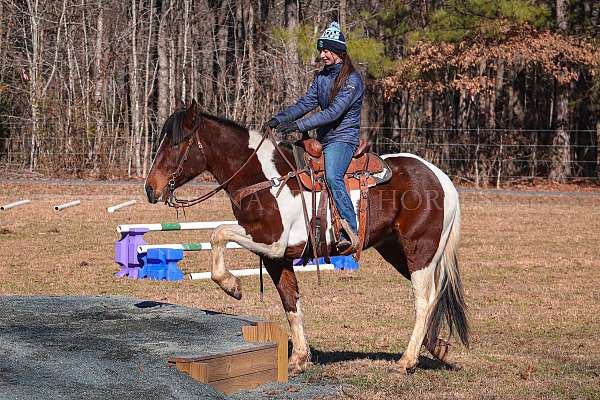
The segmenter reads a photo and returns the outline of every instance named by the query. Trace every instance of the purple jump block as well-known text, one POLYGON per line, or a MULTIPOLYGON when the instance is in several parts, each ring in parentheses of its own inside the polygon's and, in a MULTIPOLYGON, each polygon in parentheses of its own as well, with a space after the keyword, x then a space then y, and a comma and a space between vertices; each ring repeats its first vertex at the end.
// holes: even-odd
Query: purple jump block
POLYGON ((134 228, 128 232, 122 233, 122 238, 115 243, 115 262, 119 264, 121 268, 114 276, 119 277, 127 276, 130 278, 137 279, 142 265, 138 258, 137 249, 138 246, 147 244, 144 240, 144 234, 149 230, 146 228, 134 228))

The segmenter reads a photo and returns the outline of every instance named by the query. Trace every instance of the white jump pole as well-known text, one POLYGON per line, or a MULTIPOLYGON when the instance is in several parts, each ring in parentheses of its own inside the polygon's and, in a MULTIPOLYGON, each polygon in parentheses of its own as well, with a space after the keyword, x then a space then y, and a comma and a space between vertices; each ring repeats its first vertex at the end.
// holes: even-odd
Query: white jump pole
POLYGON ((77 200, 54 206, 54 210, 56 211, 60 211, 67 208, 76 206, 81 204, 81 202, 80 200, 77 200))
POLYGON ((18 206, 31 203, 31 200, 21 200, 19 201, 18 201, 1 206, 0 205, 0 210, 4 211, 18 206))
POLYGON ((156 224, 130 224, 118 225, 116 229, 118 233, 125 233, 130 231, 133 229, 146 229, 149 231, 171 231, 188 230, 213 229, 224 224, 237 224, 237 221, 209 221, 207 222, 198 222, 178 223, 156 224))
POLYGON ((118 210, 135 204, 136 202, 136 200, 129 200, 131 201, 124 202, 107 208, 107 212, 109 213, 113 213, 118 210))
MULTIPOLYGON (((254 268, 252 269, 245 269, 229 270, 233 275, 238 277, 260 275, 260 268, 254 268)), ((201 272, 199 273, 193 273, 189 274, 191 280, 211 279, 211 272, 201 272)), ((309 272, 316 271, 316 265, 308 265, 306 266, 294 266, 294 272, 309 272)), ((333 270, 335 269, 333 264, 320 264, 318 268, 322 271, 333 270)), ((263 267, 263 275, 268 273, 263 267)))
MULTIPOLYGON (((208 250, 212 249, 211 243, 206 242, 201 243, 174 244, 141 245, 137 247, 137 253, 140 254, 147 253, 148 249, 158 248, 179 249, 186 251, 193 251, 208 250)), ((239 249, 244 248, 236 243, 232 242, 228 242, 226 246, 227 249, 239 249)))

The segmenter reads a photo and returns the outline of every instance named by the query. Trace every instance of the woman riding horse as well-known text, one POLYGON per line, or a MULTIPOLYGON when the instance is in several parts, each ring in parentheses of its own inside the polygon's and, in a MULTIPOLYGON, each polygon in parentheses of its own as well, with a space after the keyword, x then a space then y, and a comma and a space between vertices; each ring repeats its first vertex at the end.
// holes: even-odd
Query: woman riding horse
POLYGON ((356 214, 343 180, 346 171, 359 144, 359 133, 364 87, 360 74, 356 71, 346 50, 345 38, 337 22, 332 22, 319 39, 317 45, 324 67, 315 79, 304 96, 293 105, 275 115, 266 125, 271 128, 276 128, 281 135, 286 135, 295 131, 306 132, 316 128, 318 133, 317 138, 323 147, 327 183, 331 191, 337 209, 342 219, 343 232, 337 246, 338 252, 346 254, 357 250, 358 243, 356 214), (320 105, 321 111, 304 118, 298 119, 316 108, 320 105))
MULTIPOLYGON (((211 278, 229 295, 239 300, 242 296, 241 281, 228 270, 225 263, 225 252, 228 242, 234 242, 260 256, 280 296, 289 325, 293 349, 288 368, 292 374, 304 371, 310 360, 310 349, 305 334, 299 288, 292 260, 301 256, 309 240, 305 216, 312 213, 311 192, 303 190, 290 176, 295 172, 285 161, 292 153, 287 149, 281 149, 262 132, 248 129, 234 122, 202 112, 194 100, 188 108, 175 111, 164 123, 161 142, 145 183, 148 202, 193 205, 205 200, 222 190, 227 193, 237 223, 217 226, 211 237, 211 278), (211 173, 220 186, 194 200, 186 201, 176 199, 174 190, 205 172, 211 173), (264 188, 236 202, 237 194, 257 185, 264 188)), ((457 254, 460 235, 460 207, 458 193, 449 177, 434 165, 412 154, 400 153, 383 155, 392 172, 390 180, 372 187, 368 191, 368 218, 365 248, 372 247, 396 270, 411 281, 415 304, 415 323, 408 343, 396 368, 401 372, 416 368, 422 345, 436 358, 446 361, 447 343, 439 337, 446 325, 449 339, 455 333, 468 346, 469 330, 457 254)), ((352 66, 346 54, 336 55, 345 62, 335 64, 335 54, 322 53, 327 66, 297 105, 277 116, 269 125, 279 124, 279 132, 302 131, 317 127, 329 161, 329 177, 344 169, 357 141, 363 86, 357 73, 348 70, 352 66), (295 121, 320 103, 322 111, 310 117, 295 121), (330 98, 332 87, 338 90, 330 98)), ((336 36, 336 25, 321 40, 319 48, 343 41, 341 33, 336 36)), ((330 249, 334 248, 332 216, 327 212, 325 240, 330 249)), ((355 215, 341 205, 340 210, 349 223, 355 222, 355 215)), ((350 193, 358 200, 360 190, 350 193)))

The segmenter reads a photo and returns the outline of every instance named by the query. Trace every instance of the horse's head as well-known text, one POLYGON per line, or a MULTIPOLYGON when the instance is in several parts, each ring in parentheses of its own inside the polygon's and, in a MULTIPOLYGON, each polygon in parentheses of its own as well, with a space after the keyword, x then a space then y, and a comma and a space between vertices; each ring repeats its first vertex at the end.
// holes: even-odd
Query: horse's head
POLYGON ((173 185, 172 189, 181 186, 206 170, 207 163, 199 131, 202 119, 197 102, 193 99, 191 105, 186 109, 179 110, 173 113, 165 122, 161 133, 161 141, 145 184, 145 189, 149 203, 155 203, 160 200, 166 201, 169 191, 169 186, 173 185))

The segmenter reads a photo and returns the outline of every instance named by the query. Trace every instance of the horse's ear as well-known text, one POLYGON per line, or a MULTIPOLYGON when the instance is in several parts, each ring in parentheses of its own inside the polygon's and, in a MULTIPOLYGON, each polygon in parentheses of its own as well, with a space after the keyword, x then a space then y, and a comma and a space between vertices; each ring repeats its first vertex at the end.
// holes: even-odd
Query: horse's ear
POLYGON ((187 109, 185 113, 184 122, 184 127, 188 129, 192 129, 195 127, 197 118, 200 113, 199 105, 198 104, 195 99, 192 99, 192 101, 190 105, 187 109))
POLYGON ((180 99, 177 99, 176 104, 176 110, 182 110, 186 108, 186 106, 184 102, 180 99))

